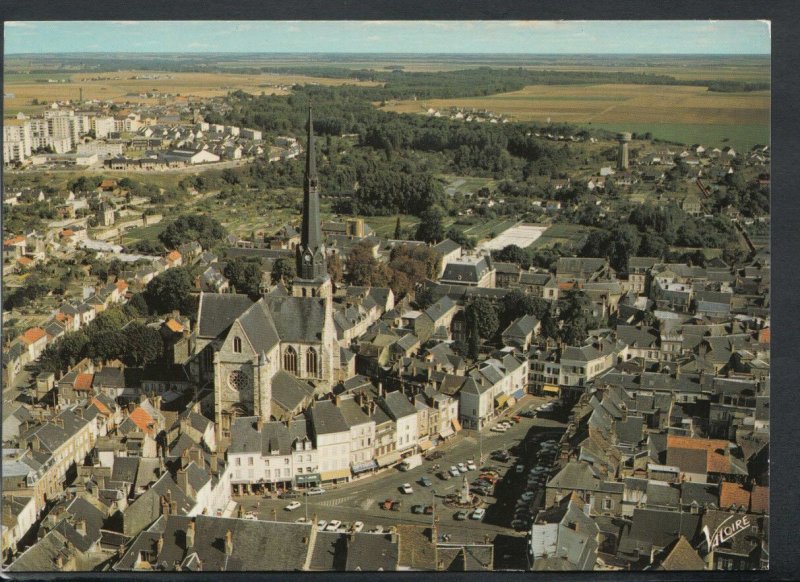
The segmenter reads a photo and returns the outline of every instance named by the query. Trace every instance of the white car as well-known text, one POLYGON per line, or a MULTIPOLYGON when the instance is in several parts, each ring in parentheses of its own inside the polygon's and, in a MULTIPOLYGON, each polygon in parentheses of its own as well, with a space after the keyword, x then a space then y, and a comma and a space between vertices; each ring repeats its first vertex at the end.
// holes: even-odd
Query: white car
POLYGON ((463 463, 459 463, 458 462, 457 467, 460 473, 466 473, 468 470, 465 464, 463 463))
POLYGON ((321 520, 317 522, 318 531, 324 531, 328 523, 326 520, 321 520))
POLYGON ((499 425, 492 427, 490 430, 494 432, 498 432, 503 433, 507 431, 508 429, 504 426, 506 425, 499 425))
POLYGON ((498 424, 500 424, 504 426, 508 429, 509 429, 513 426, 513 422, 508 420, 505 420, 498 424))
POLYGON ((244 519, 249 520, 257 520, 257 517, 253 514, 246 514, 244 517, 244 519))
POLYGON ((301 507, 301 503, 297 501, 294 501, 287 505, 284 509, 287 511, 292 511, 300 507, 301 507))
MULTIPOLYGON (((368 533, 371 533, 380 534, 384 533, 384 529, 383 526, 379 525, 371 529, 368 533)), ((356 522, 359 523, 361 522, 356 522)))
POLYGON ((413 493, 413 489, 411 485, 408 483, 406 483, 401 486, 401 491, 405 494, 411 494, 413 493))
POLYGON ((531 492, 526 492, 521 495, 520 499, 526 502, 531 500, 532 498, 533 500, 534 494, 531 492))
POLYGON ((466 464, 468 470, 471 471, 477 470, 477 466, 476 466, 475 462, 470 460, 466 464))
POLYGON ((451 466, 449 469, 450 476, 457 477, 461 474, 456 466, 451 466))
POLYGON ((473 512, 471 516, 471 519, 476 520, 482 520, 485 514, 485 509, 481 508, 476 508, 473 512))
POLYGON ((325 529, 325 531, 329 531, 333 532, 337 530, 341 525, 341 521, 337 520, 331 520, 327 525, 325 529))
POLYGON ((352 527, 353 531, 357 533, 362 531, 364 527, 364 523, 361 521, 355 521, 352 527))
POLYGON ((301 517, 296 520, 295 521, 294 523, 302 524, 310 522, 311 521, 307 518, 305 517, 301 517))
POLYGON ((326 490, 320 487, 313 487, 309 489, 308 489, 306 493, 306 495, 317 495, 324 494, 326 490))

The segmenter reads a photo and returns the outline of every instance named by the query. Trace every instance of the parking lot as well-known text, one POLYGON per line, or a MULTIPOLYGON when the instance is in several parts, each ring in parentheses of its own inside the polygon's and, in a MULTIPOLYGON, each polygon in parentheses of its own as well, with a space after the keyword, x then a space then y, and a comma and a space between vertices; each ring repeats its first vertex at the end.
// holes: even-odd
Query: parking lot
MULTIPOLYGON (((522 418, 505 432, 493 432, 487 429, 479 436, 476 431, 464 430, 451 441, 434 449, 442 454, 441 458, 431 461, 425 460, 419 467, 403 472, 395 468, 333 488, 324 485, 325 494, 294 499, 263 499, 255 497, 237 497, 245 512, 252 511, 259 519, 291 521, 306 517, 329 521, 335 519, 347 524, 362 520, 367 531, 379 525, 387 529, 392 525, 405 524, 429 525, 438 517, 440 535, 448 535, 451 542, 485 542, 487 537, 491 541, 500 536, 504 546, 515 547, 517 537, 524 544, 525 531, 515 531, 511 526, 517 499, 526 486, 528 470, 533 466, 537 447, 532 440, 558 436, 565 428, 564 421, 551 418, 522 418), (487 511, 482 520, 455 520, 457 509, 445 507, 444 500, 447 495, 457 493, 463 486, 463 475, 445 480, 436 475, 441 471, 473 459, 478 468, 464 474, 470 483, 480 475, 480 468, 488 465, 495 468, 500 477, 499 483, 490 494, 480 496, 480 506, 487 511), (511 450, 513 456, 505 462, 489 458, 493 450, 511 450), (402 501, 398 511, 382 509, 382 503, 388 499, 402 501), (433 506, 433 514, 411 513, 414 505, 433 506), (516 472, 517 459, 521 459, 526 469, 522 475, 516 472), (301 506, 289 512, 285 508, 291 501, 299 501, 301 506), (413 493, 401 493, 401 486, 410 483, 413 493), (427 488, 419 482, 424 475, 430 479, 431 485, 427 488), (482 448, 484 458, 483 463, 478 462, 482 448)), ((529 396, 521 401, 506 418, 519 411, 537 406, 547 400, 529 396)))

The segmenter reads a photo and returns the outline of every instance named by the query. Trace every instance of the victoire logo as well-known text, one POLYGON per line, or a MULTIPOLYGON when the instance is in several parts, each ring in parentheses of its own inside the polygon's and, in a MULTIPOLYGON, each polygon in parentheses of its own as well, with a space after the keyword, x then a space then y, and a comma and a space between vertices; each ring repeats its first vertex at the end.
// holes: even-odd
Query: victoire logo
POLYGON ((719 546, 735 536, 742 531, 750 527, 751 523, 747 515, 741 517, 729 525, 725 525, 732 521, 736 516, 734 515, 722 522, 711 536, 709 528, 707 524, 702 531, 705 536, 709 553, 719 546))

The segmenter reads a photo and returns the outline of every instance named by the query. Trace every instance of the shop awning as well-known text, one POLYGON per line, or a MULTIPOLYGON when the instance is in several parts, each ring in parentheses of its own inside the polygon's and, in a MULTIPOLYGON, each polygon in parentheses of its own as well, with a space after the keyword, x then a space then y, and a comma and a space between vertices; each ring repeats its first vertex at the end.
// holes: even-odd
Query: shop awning
POLYGON ((501 395, 495 398, 495 401, 496 407, 501 407, 505 405, 507 403, 508 399, 508 395, 504 394, 501 395))
POLYGON ((547 393, 558 394, 559 394, 559 387, 555 385, 551 385, 545 384, 543 387, 543 392, 547 393))
POLYGON ((509 407, 513 406, 516 402, 516 398, 512 395, 513 396, 509 396, 507 402, 508 407, 509 407))
POLYGON ((454 433, 453 427, 451 425, 447 425, 440 431, 439 436, 442 438, 446 438, 453 435, 454 433))
POLYGON ((433 447, 433 443, 430 441, 431 440, 427 438, 419 441, 418 442, 419 447, 423 452, 428 450, 433 447))
POLYGON ((399 451, 393 451, 377 458, 378 465, 381 467, 385 467, 393 464, 400 460, 401 457, 399 451))
POLYGON ((524 388, 521 388, 519 389, 513 393, 514 398, 518 399, 517 400, 523 397, 525 393, 524 388))
POLYGON ((322 481, 328 481, 347 478, 351 475, 350 469, 341 469, 337 470, 329 471, 325 472, 321 472, 320 475, 322 481))
POLYGON ((321 481, 321 477, 319 473, 308 473, 310 474, 295 475, 295 483, 298 485, 302 485, 314 483, 318 483, 321 481))
POLYGON ((377 468, 378 464, 375 460, 371 459, 372 460, 352 464, 352 470, 353 474, 357 474, 361 473, 377 468))
POLYGON ((453 428, 456 432, 460 432, 462 429, 462 427, 459 421, 459 420, 455 418, 451 420, 453 428))

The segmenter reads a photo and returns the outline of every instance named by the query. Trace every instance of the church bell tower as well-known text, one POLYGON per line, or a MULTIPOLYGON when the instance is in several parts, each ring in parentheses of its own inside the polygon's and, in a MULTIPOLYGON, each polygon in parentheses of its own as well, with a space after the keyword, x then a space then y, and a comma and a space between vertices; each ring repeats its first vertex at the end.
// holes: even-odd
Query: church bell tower
POLYGON ((298 297, 331 297, 331 282, 327 270, 325 248, 322 240, 320 219, 319 198, 319 183, 316 169, 314 139, 311 107, 309 107, 308 122, 308 133, 304 182, 303 218, 300 244, 296 248, 296 276, 292 285, 292 295, 298 297))

